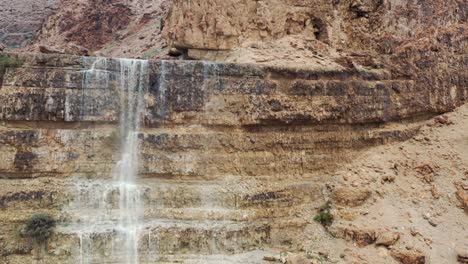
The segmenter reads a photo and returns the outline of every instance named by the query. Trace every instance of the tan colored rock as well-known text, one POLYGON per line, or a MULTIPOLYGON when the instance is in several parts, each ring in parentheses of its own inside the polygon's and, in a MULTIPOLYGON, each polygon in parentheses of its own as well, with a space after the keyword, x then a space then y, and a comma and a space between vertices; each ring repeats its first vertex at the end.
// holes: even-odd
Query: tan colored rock
POLYGON ((434 183, 432 183, 431 186, 431 193, 434 199, 439 199, 441 197, 441 193, 440 192, 434 183))
POLYGON ((379 233, 375 242, 376 245, 380 245, 388 247, 395 244, 399 239, 400 238, 400 234, 396 232, 386 231, 379 233))
POLYGON ((269 255, 267 255, 263 257, 264 262, 265 261, 274 262, 281 262, 281 258, 275 256, 269 255))
POLYGON ((421 175, 426 182, 427 183, 433 183, 434 181, 434 176, 435 172, 433 166, 430 164, 421 164, 415 167, 415 171, 421 175))
MULTIPOLYGON (((174 0, 165 25, 163 33, 170 46, 188 49, 188 54, 197 59, 214 59, 233 62, 259 63, 273 65, 298 65, 302 67, 340 67, 365 69, 358 65, 373 68, 381 68, 383 60, 372 54, 396 54, 399 60, 403 60, 395 68, 407 75, 418 68, 411 56, 400 56, 395 51, 402 51, 413 45, 420 46, 412 51, 415 53, 422 52, 420 38, 424 38, 437 31, 430 28, 441 27, 456 27, 463 24, 466 7, 460 6, 460 2, 456 0, 444 1, 440 0, 419 2, 413 6, 398 0, 383 1, 379 0, 360 0, 338 1, 318 0, 286 1, 274 0, 270 1, 240 0, 229 1, 219 0, 208 1, 198 0, 174 0), (443 19, 438 17, 440 13, 446 14, 443 19), (227 51, 219 55, 218 51, 227 51), (192 52, 198 50, 203 52, 192 52)), ((433 49, 439 52, 444 49, 439 45, 433 49)))
POLYGON ((455 183, 455 184, 457 191, 456 190, 456 195, 460 203, 461 203, 461 207, 465 210, 466 213, 468 213, 468 187, 467 185, 460 182, 455 183))
POLYGON ((48 46, 40 45, 38 47, 39 52, 47 54, 63 54, 66 52, 58 49, 53 47, 48 46))
POLYGON ((382 181, 380 182, 385 183, 393 183, 395 181, 396 177, 393 175, 386 175, 382 177, 382 181))
POLYGON ((434 118, 434 122, 435 124, 444 125, 452 125, 453 123, 453 121, 449 119, 447 115, 441 115, 439 116, 438 116, 434 118))
POLYGON ((90 54, 90 50, 82 46, 74 44, 75 43, 71 43, 66 46, 66 50, 65 48, 67 54, 70 54, 82 56, 89 56, 90 54))
POLYGON ((366 246, 372 244, 376 241, 376 231, 363 228, 359 228, 355 226, 333 226, 329 228, 328 227, 328 231, 335 237, 343 239, 347 241, 355 242, 360 247, 366 246))
POLYGON ((351 207, 359 206, 365 203, 371 196, 372 192, 369 190, 365 188, 351 187, 342 187, 334 190, 331 197, 334 204, 345 206, 353 206, 351 207))
POLYGON ((6 48, 6 46, 4 44, 0 43, 0 51, 4 51, 6 48))
POLYGON ((422 264, 426 263, 426 259, 424 254, 420 251, 414 250, 394 250, 392 251, 391 252, 391 256, 398 261, 403 264, 422 264))
POLYGON ((299 254, 289 253, 285 258, 283 262, 285 264, 310 264, 312 263, 310 259, 306 259, 308 258, 303 254, 299 254))

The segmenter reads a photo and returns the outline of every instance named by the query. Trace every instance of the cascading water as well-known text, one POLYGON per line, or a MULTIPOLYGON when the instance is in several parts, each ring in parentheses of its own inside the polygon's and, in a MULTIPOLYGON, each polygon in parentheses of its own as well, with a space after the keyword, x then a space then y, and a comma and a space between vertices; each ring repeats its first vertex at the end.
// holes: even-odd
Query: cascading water
POLYGON ((143 227, 142 220, 144 211, 143 198, 146 188, 137 184, 138 162, 138 137, 143 109, 143 98, 148 80, 148 62, 143 60, 97 58, 92 64, 91 68, 84 71, 83 88, 84 93, 90 89, 97 89, 101 88, 108 89, 113 87, 119 95, 120 101, 120 123, 118 135, 120 140, 120 157, 113 170, 112 179, 107 180, 81 181, 77 184, 77 202, 72 206, 77 213, 77 223, 71 227, 72 231, 80 236, 80 263, 101 262, 95 259, 97 255, 113 263, 138 263, 138 248, 139 240, 143 227), (113 71, 108 69, 111 65, 116 66, 113 71))
POLYGON ((117 164, 114 173, 114 179, 119 186, 119 228, 125 239, 125 253, 126 263, 138 263, 139 218, 141 217, 143 208, 141 200, 141 195, 140 188, 135 182, 138 170, 138 131, 140 127, 140 121, 143 110, 143 101, 144 87, 147 82, 145 78, 148 67, 147 61, 138 60, 120 59, 120 98, 121 102, 120 127, 120 136, 122 140, 121 144, 122 148, 121 158, 117 164))

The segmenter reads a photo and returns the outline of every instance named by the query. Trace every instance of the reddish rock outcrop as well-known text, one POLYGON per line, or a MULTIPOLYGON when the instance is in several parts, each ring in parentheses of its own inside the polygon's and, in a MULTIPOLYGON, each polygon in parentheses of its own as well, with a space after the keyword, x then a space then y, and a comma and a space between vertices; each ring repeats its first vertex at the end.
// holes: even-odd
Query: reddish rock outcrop
POLYGON ((424 254, 423 253, 419 251, 403 250, 393 250, 395 251, 391 251, 391 256, 398 261, 403 264, 422 264, 426 263, 426 259, 424 254))
POLYGON ((456 190, 456 195, 460 203, 462 208, 468 213, 468 187, 467 185, 460 182, 455 183, 455 184, 457 191, 456 190))
POLYGON ((378 247, 379 245, 383 246, 387 246, 388 247, 394 244, 399 240, 400 236, 400 234, 396 232, 387 231, 383 231, 378 234, 375 243, 378 247))
POLYGON ((60 4, 58 12, 50 17, 42 28, 37 40, 38 42, 49 41, 52 39, 61 40, 65 42, 73 42, 88 49, 99 50, 106 44, 116 38, 119 30, 127 26, 130 21, 131 13, 131 9, 125 5, 111 1, 102 0, 94 1, 73 1, 63 0, 60 4))
POLYGON ((36 34, 48 16, 54 13, 59 4, 60 0, 9 0, 0 2, 0 43, 3 42, 7 47, 12 48, 24 47, 33 41, 36 34))
POLYGON ((100 0, 96 1, 86 0, 62 0, 56 11, 47 20, 43 25, 36 40, 27 50, 32 51, 38 51, 38 46, 46 46, 63 51, 68 54, 85 55, 95 52, 98 56, 107 56, 153 58, 169 58, 165 42, 162 38, 161 32, 164 26, 164 19, 169 8, 169 0, 150 1, 114 1, 100 0))

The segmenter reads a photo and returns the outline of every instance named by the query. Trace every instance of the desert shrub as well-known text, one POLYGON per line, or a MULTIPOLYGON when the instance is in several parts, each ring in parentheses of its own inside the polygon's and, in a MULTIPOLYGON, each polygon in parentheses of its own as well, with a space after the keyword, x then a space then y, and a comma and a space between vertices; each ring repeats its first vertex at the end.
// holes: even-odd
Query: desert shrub
POLYGON ((318 214, 314 217, 314 221, 315 221, 323 225, 324 226, 329 226, 333 223, 334 219, 334 217, 332 213, 331 212, 331 205, 328 201, 327 203, 320 207, 318 211, 318 214))
POLYGON ((44 242, 50 237, 52 233, 55 226, 55 220, 50 217, 49 215, 45 214, 34 214, 27 220, 25 225, 22 231, 23 236, 28 237, 39 243, 44 242))
POLYGON ((0 74, 3 74, 7 68, 21 67, 23 65, 24 61, 8 54, 0 54, 0 74))

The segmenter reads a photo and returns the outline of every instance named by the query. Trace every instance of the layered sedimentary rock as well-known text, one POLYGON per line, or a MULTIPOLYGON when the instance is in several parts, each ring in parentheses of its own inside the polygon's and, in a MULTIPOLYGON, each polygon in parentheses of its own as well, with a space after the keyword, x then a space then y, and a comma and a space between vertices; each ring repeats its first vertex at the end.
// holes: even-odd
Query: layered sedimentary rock
MULTIPOLYGON (((138 247, 140 262, 185 261, 259 263, 267 252, 305 251, 303 258, 324 259, 328 250, 335 263, 366 263, 424 261, 439 263, 456 260, 455 247, 465 248, 466 214, 466 140, 460 131, 466 131, 466 109, 454 115, 455 126, 448 115, 429 121, 433 116, 453 110, 466 103, 468 84, 468 55, 467 6, 465 1, 377 1, 373 0, 311 1, 71 1, 64 0, 55 14, 48 19, 35 43, 44 52, 107 54, 113 56, 159 58, 167 53, 162 31, 176 54, 185 53, 183 57, 235 62, 255 62, 263 65, 192 61, 150 61, 148 69, 148 87, 144 94, 142 129, 138 132, 140 161, 138 183, 141 187, 144 228, 140 230, 138 247), (327 199, 335 218, 335 223, 325 229, 312 220, 327 199)), ((106 185, 119 158, 119 124, 123 110, 118 82, 122 69, 118 59, 36 54, 11 54, 9 59, 0 56, 0 208, 0 262, 22 263, 41 258, 45 263, 118 262, 123 258, 111 245, 116 232, 112 228, 98 232, 78 232, 73 225, 82 218, 104 208, 97 197, 109 191, 109 218, 118 215, 117 198, 106 185), (50 213, 59 223, 43 251, 18 233, 27 218, 38 212, 50 213), (97 74, 94 79, 85 77, 91 67, 97 74)))
MULTIPOLYGON (((138 136, 140 142, 139 183, 147 187, 144 197, 144 218, 147 223, 140 239, 140 260, 154 261, 168 259, 200 258, 206 260, 220 255, 225 256, 275 247, 290 251, 299 249, 301 234, 308 224, 315 207, 323 202, 324 184, 334 171, 361 151, 375 145, 408 139, 418 131, 418 121, 455 108, 466 100, 466 72, 447 77, 450 82, 434 82, 429 90, 425 81, 406 79, 387 70, 377 71, 346 69, 332 71, 304 70, 242 64, 230 64, 187 61, 150 61, 149 66, 149 87, 144 96, 143 127, 138 136)), ((82 186, 109 177, 118 158, 118 126, 120 110, 120 96, 113 73, 118 71, 119 61, 109 59, 97 69, 107 73, 109 77, 106 82, 85 80, 86 71, 99 59, 71 56, 36 54, 11 54, 23 63, 4 71, 0 93, 0 157, 2 228, 1 246, 3 258, 11 263, 22 263, 30 257, 42 258, 46 263, 76 263, 84 251, 78 235, 66 228, 81 213, 76 205, 82 186), (15 234, 25 219, 37 212, 48 212, 60 221, 46 251, 30 255, 33 247, 15 234)), ((88 253, 93 260, 112 259, 110 242, 111 232, 93 236, 94 245, 88 253)), ((258 258, 249 260, 258 264, 258 258)))

